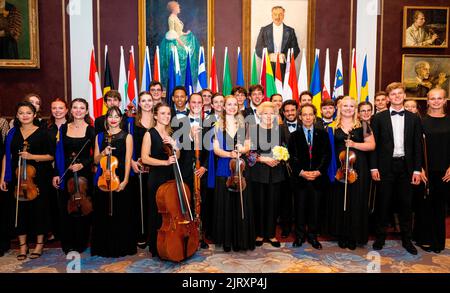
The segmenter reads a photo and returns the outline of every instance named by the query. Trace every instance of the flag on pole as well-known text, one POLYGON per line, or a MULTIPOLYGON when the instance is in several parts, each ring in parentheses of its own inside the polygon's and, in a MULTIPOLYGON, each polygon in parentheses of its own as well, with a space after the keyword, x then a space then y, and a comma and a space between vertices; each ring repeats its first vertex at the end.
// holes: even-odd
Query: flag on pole
POLYGON ((308 91, 309 87, 308 86, 307 64, 306 62, 305 49, 302 49, 302 56, 299 74, 298 81, 298 89, 299 93, 303 92, 304 91, 308 91))
POLYGON ((232 90, 232 84, 230 68, 228 57, 228 49, 226 46, 225 49, 224 62, 223 81, 223 85, 222 92, 224 96, 230 95, 232 90))
POLYGON ((245 86, 244 76, 243 69, 242 58, 240 50, 240 47, 238 47, 237 67, 236 84, 237 85, 243 87, 245 86))
POLYGON ((283 88, 283 95, 282 93, 283 98, 283 102, 287 100, 292 99, 292 90, 289 83, 290 71, 290 60, 291 50, 289 47, 287 54, 286 63, 286 67, 284 79, 283 88))
POLYGON ((294 54, 294 50, 292 48, 291 50, 290 58, 289 81, 289 86, 292 92, 292 99, 294 99, 298 104, 299 100, 299 94, 297 76, 295 64, 294 54))
POLYGON ((327 47, 326 52, 326 59, 324 76, 322 92, 322 100, 326 100, 331 99, 330 82, 330 73, 329 54, 329 50, 327 47))
POLYGON ((160 65, 159 50, 159 46, 156 46, 156 49, 154 57, 153 76, 153 80, 161 82, 160 65))
POLYGON ((182 85, 181 67, 180 66, 178 50, 176 46, 173 47, 174 53, 174 60, 175 78, 175 85, 177 86, 182 85))
POLYGON ((349 96, 356 100, 357 101, 358 100, 357 83, 357 79, 356 60, 356 51, 354 48, 352 51, 352 66, 350 83, 349 90, 349 96))
POLYGON ((272 68, 267 50, 267 48, 264 49, 265 53, 264 55, 263 70, 261 76, 262 84, 264 88, 265 100, 268 100, 273 94, 277 93, 275 83, 274 76, 272 68))
MULTIPOLYGON (((103 91, 103 95, 105 95, 110 90, 115 88, 113 79, 109 62, 108 53, 108 47, 109 46, 105 45, 105 63, 104 78, 103 91)), ((107 110, 106 104, 103 101, 102 111, 102 115, 106 114, 107 110)))
POLYGON ((91 53, 90 63, 89 78, 89 88, 90 86, 88 102, 90 106, 89 109, 89 113, 92 120, 93 121, 98 117, 102 115, 103 102, 103 98, 102 94, 101 85, 95 61, 95 57, 94 48, 92 48, 91 53))
POLYGON ((188 98, 189 100, 189 98, 192 94, 194 92, 193 85, 191 70, 190 65, 190 53, 188 49, 187 56, 185 74, 185 85, 184 85, 187 92, 188 98))
POLYGON ((168 70, 168 78, 166 90, 166 98, 167 104, 171 107, 173 107, 173 103, 172 98, 173 91, 176 85, 175 83, 176 81, 174 66, 175 61, 174 60, 174 50, 172 49, 170 53, 169 63, 168 70))
POLYGON ((277 53, 277 57, 275 75, 275 83, 276 89, 278 94, 282 94, 283 92, 283 85, 282 80, 280 63, 279 58, 279 53, 277 53))
POLYGON ((257 73, 256 55, 256 53, 254 49, 253 52, 252 58, 251 71, 251 84, 249 85, 254 85, 258 84, 258 80, 259 80, 257 73))
POLYGON ((216 68, 216 60, 214 51, 214 47, 212 47, 212 56, 211 63, 210 76, 209 87, 213 93, 219 92, 218 91, 218 82, 216 68))
POLYGON ((319 49, 316 49, 316 53, 311 82, 310 89, 311 92, 313 96, 312 103, 316 108, 317 110, 318 117, 321 117, 320 109, 321 101, 322 101, 321 96, 321 84, 320 77, 319 56, 319 49))
POLYGON ((128 80, 127 97, 127 108, 130 104, 134 105, 135 109, 137 109, 137 98, 136 98, 138 94, 137 91, 137 82, 135 69, 134 56, 134 48, 135 47, 131 46, 129 62, 128 80))
POLYGON ((361 89, 360 94, 360 98, 359 102, 364 101, 369 101, 369 92, 368 81, 367 62, 367 55, 366 53, 364 60, 362 76, 361 89))
POLYGON ((334 84, 333 92, 333 96, 332 97, 334 101, 338 96, 344 95, 343 82, 344 81, 343 74, 342 58, 341 49, 339 49, 338 54, 336 69, 334 84))
POLYGON ((152 80, 151 73, 150 63, 149 50, 148 46, 146 46, 145 55, 142 73, 141 83, 141 87, 140 91, 149 91, 150 87, 150 84, 152 80))
POLYGON ((121 111, 124 112, 127 108, 127 98, 128 84, 126 71, 124 57, 124 51, 122 45, 120 49, 121 54, 120 57, 119 80, 118 89, 122 99, 121 106, 121 111))
POLYGON ((200 48, 198 66, 198 71, 197 88, 197 92, 199 92, 203 89, 207 88, 208 87, 207 82, 207 77, 205 61, 204 50, 203 46, 201 47, 200 48))

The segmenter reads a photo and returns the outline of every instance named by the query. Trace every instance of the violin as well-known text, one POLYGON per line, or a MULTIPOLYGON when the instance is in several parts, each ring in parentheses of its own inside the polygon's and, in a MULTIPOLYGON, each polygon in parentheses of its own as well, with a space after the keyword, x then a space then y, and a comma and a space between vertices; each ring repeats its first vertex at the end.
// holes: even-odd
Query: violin
MULTIPOLYGON (((16 169, 16 175, 18 179, 17 190, 16 196, 21 200, 24 201, 34 200, 39 194, 39 189, 35 183, 34 184, 34 179, 36 175, 36 170, 34 166, 27 164, 27 160, 19 156, 19 163, 16 169)), ((27 141, 24 141, 23 146, 22 152, 27 152, 29 146, 27 141)))
MULTIPOLYGON (((68 214, 74 216, 86 216, 90 214, 93 210, 91 198, 87 195, 88 185, 88 180, 84 177, 78 176, 78 172, 73 172, 73 177, 68 180, 67 185, 68 191, 70 195, 70 198, 67 205, 68 214)), ((72 154, 72 158, 76 155, 72 154)))
MULTIPOLYGON (((183 182, 178 161, 176 160, 173 168, 175 179, 167 181, 158 188, 156 195, 156 199, 158 210, 162 217, 162 225, 158 231, 157 240, 157 248, 159 256, 162 259, 179 262, 192 256, 197 251, 199 244, 199 233, 198 224, 193 217, 190 206, 191 194, 186 183, 183 182)), ((164 145, 164 149, 168 156, 172 156, 176 154, 174 149, 169 145, 164 145)))
MULTIPOLYGON (((115 172, 117 168, 119 163, 117 157, 113 156, 111 151, 108 155, 101 158, 100 163, 100 167, 102 170, 102 174, 99 178, 97 183, 99 189, 105 192, 109 192, 109 215, 112 216, 113 205, 113 201, 112 192, 118 189, 120 184, 120 180, 118 176, 117 176, 115 172)), ((107 146, 111 147, 112 135, 108 132, 107 141, 107 146)))
POLYGON ((353 168, 354 163, 355 165, 356 160, 356 156, 355 152, 351 151, 344 150, 339 153, 339 158, 341 165, 341 167, 337 170, 335 178, 339 181, 343 183, 349 182, 347 183, 351 184, 353 183, 357 180, 358 176, 357 172, 353 168))
POLYGON ((230 192, 240 192, 241 210, 241 216, 243 220, 244 218, 243 194, 243 192, 246 187, 246 181, 243 175, 245 168, 245 161, 240 158, 240 153, 241 152, 237 151, 238 157, 231 159, 229 165, 231 173, 226 182, 226 186, 230 192))

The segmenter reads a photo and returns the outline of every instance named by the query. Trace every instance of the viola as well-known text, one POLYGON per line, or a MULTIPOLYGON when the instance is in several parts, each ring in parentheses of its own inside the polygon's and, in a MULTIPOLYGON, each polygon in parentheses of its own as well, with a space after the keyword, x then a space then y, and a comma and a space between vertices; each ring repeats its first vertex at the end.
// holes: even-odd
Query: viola
MULTIPOLYGON (((105 192, 109 192, 109 215, 112 216, 113 206, 113 199, 112 192, 118 189, 120 184, 120 179, 115 173, 119 163, 117 157, 113 156, 111 151, 108 155, 101 158, 100 163, 100 167, 102 170, 102 174, 99 178, 97 183, 99 189, 105 192)), ((108 133, 107 140, 107 146, 111 147, 112 135, 108 133)))
MULTIPOLYGON (((87 195, 88 187, 88 180, 84 177, 78 176, 78 172, 73 172, 73 177, 68 180, 67 185, 68 190, 70 197, 67 206, 68 214, 74 216, 86 216, 90 214, 93 210, 91 198, 87 195)), ((76 155, 72 154, 72 159, 76 155)))
MULTIPOLYGON (((20 200, 25 201, 34 200, 39 194, 39 189, 34 182, 34 178, 36 177, 36 170, 34 166, 27 164, 27 160, 19 156, 19 163, 16 169, 16 175, 18 179, 17 190, 16 195, 20 200)), ((27 141, 24 141, 23 146, 22 152, 27 152, 29 145, 27 141)))
MULTIPOLYGON (((162 217, 162 225, 158 231, 157 240, 157 247, 158 253, 161 259, 179 262, 192 256, 197 251, 199 244, 199 235, 198 224, 192 215, 190 204, 191 194, 187 185, 183 181, 177 159, 174 165, 173 163, 173 168, 175 179, 162 184, 158 189, 156 195, 156 199, 158 210, 162 217)), ((170 156, 175 155, 175 152, 170 145, 164 145, 165 152, 170 156)))

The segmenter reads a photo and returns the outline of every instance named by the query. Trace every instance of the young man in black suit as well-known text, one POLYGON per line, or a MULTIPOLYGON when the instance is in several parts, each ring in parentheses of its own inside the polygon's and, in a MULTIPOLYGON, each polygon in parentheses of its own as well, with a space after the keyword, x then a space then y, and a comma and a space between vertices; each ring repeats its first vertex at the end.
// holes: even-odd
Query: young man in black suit
POLYGON ((259 105, 260 105, 264 98, 264 89, 262 85, 256 84, 258 85, 253 85, 249 87, 249 92, 250 100, 251 102, 249 107, 243 110, 243 116, 245 117, 245 121, 252 125, 258 124, 261 123, 256 110, 259 105))
POLYGON ((328 180, 327 175, 327 171, 331 158, 331 149, 328 134, 325 130, 315 127, 314 124, 317 112, 316 108, 311 104, 306 104, 300 108, 299 115, 303 125, 290 135, 288 149, 291 157, 290 162, 292 170, 292 176, 297 179, 297 187, 295 191, 294 201, 295 227, 296 240, 292 243, 294 247, 300 247, 306 238, 313 248, 321 250, 322 246, 317 239, 319 220, 320 199, 322 192, 323 180, 328 180))
MULTIPOLYGON (((120 107, 121 101, 121 94, 116 90, 109 90, 103 97, 104 102, 109 110, 113 105, 114 106, 120 107)), ((101 132, 105 132, 106 131, 105 127, 105 123, 106 115, 103 115, 96 118, 94 123, 95 127, 95 133, 97 134, 101 132)), ((123 130, 128 132, 127 125, 127 123, 125 123, 126 119, 122 119, 121 128, 123 130)))
POLYGON ((405 96, 405 86, 398 82, 393 82, 387 86, 386 90, 390 104, 389 110, 381 112, 375 115, 371 123, 376 143, 376 150, 371 154, 370 161, 371 174, 374 181, 380 181, 380 189, 378 193, 376 206, 377 220, 377 235, 372 248, 380 251, 385 243, 387 222, 389 217, 390 205, 394 200, 393 196, 397 196, 398 207, 402 237, 402 246, 411 254, 417 254, 417 250, 411 242, 412 218, 412 188, 411 184, 416 185, 420 184, 421 158, 422 153, 421 140, 422 133, 420 119, 417 115, 404 110, 403 103, 405 96))

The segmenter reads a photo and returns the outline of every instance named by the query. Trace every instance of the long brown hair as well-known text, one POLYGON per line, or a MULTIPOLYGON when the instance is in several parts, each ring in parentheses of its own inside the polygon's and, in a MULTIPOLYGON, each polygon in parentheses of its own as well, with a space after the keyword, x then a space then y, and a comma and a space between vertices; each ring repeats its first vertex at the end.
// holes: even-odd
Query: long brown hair
MULTIPOLYGON (((144 127, 142 124, 142 107, 138 106, 138 108, 135 119, 135 125, 139 127, 144 127)), ((139 93, 138 98, 138 105, 141 101, 141 97, 145 95, 149 95, 152 99, 153 101, 153 97, 152 94, 148 91, 143 91, 139 93)), ((152 128, 154 125, 153 112, 151 112, 152 117, 151 122, 150 128, 152 128)), ((153 111, 153 108, 152 109, 153 111)))
MULTIPOLYGON (((227 95, 224 100, 224 108, 222 112, 219 120, 217 124, 218 126, 222 131, 226 129, 226 112, 225 108, 226 102, 230 99, 237 99, 235 96, 231 95, 227 95)), ((237 112, 234 117, 236 118, 238 125, 238 127, 243 127, 245 126, 244 119, 243 115, 240 112, 238 108, 237 112)))
MULTIPOLYGON (((88 125, 92 125, 92 121, 89 114, 89 105, 87 101, 85 99, 81 98, 77 98, 73 100, 72 100, 69 107, 69 110, 71 110, 74 104, 74 103, 79 102, 84 104, 86 108, 87 112, 84 118, 84 120, 88 125)), ((68 122, 69 123, 74 121, 74 118, 72 114, 70 112, 68 122)))
MULTIPOLYGON (((171 107, 166 103, 164 102, 160 102, 162 103, 158 103, 153 109, 153 113, 154 125, 153 127, 155 127, 157 123, 156 121, 156 117, 158 112, 160 108, 165 107, 167 107, 171 112, 171 107)), ((169 121, 169 125, 166 126, 166 130, 169 135, 171 135, 173 132, 169 121)))
MULTIPOLYGON (((55 98, 51 101, 51 105, 56 102, 60 102, 64 104, 67 110, 71 109, 69 108, 67 102, 63 99, 58 97, 56 98, 55 98)), ((47 122, 47 127, 49 128, 53 125, 55 124, 55 118, 51 113, 50 118, 47 122)), ((65 116, 66 122, 69 118, 69 111, 68 111, 65 116)))

